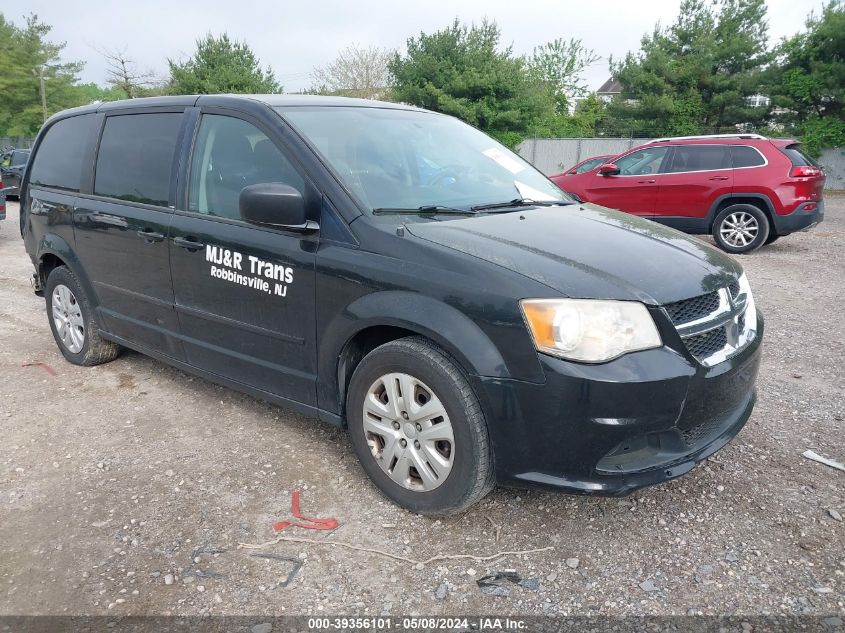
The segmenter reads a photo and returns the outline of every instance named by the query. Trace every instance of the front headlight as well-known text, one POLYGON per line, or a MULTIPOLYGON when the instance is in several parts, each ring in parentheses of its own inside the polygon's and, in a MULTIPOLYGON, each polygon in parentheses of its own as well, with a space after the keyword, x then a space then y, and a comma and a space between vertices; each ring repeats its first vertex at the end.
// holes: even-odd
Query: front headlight
POLYGON ((604 362, 629 352, 660 347, 662 342, 653 320, 645 306, 640 302, 625 301, 568 299, 527 299, 520 302, 521 309, 537 350, 566 359, 587 362, 604 362))

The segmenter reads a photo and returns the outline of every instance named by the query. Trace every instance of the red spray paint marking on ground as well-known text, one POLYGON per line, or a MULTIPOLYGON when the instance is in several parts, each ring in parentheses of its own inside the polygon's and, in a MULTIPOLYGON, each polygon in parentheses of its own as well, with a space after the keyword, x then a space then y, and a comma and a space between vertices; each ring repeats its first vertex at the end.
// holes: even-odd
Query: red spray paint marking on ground
POLYGON ((301 520, 301 522, 289 521, 281 521, 274 524, 272 528, 275 532, 279 532, 288 527, 293 526, 307 529, 320 530, 334 530, 339 526, 338 521, 334 518, 310 518, 302 516, 299 503, 300 499, 300 490, 294 490, 292 496, 292 515, 296 518, 301 520))
POLYGON ((38 366, 44 369, 49 374, 54 377, 58 376, 57 372, 49 365, 43 362, 37 361, 22 363, 22 367, 38 366))

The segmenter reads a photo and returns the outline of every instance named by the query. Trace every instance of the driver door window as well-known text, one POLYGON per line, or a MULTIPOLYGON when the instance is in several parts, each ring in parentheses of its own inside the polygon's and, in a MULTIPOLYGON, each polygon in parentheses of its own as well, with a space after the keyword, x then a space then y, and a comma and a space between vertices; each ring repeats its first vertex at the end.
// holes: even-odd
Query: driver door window
POLYGON ((243 120, 223 115, 203 115, 193 153, 189 185, 189 211, 231 219, 240 219, 239 196, 242 189, 250 185, 262 183, 284 183, 304 193, 304 181, 288 160, 266 135, 253 125, 243 120))
POLYGON ((668 147, 650 147, 635 151, 615 161, 620 170, 620 175, 634 175, 636 176, 649 175, 660 173, 660 167, 666 155, 668 147))

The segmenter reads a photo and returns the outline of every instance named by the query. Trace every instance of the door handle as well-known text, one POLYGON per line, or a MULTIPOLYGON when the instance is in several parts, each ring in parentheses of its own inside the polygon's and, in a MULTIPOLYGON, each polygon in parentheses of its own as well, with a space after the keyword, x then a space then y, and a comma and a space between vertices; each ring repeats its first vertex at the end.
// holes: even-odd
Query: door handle
POLYGON ((640 184, 652 184, 656 182, 656 180, 655 179, 652 179, 648 180, 641 180, 637 182, 640 184))
POLYGON ((712 177, 708 180, 719 181, 724 181, 729 180, 729 177, 727 176, 715 176, 717 177, 712 177))
POLYGON ((154 231, 150 229, 145 229, 137 231, 137 235, 142 238, 145 242, 149 243, 153 243, 162 241, 166 237, 162 234, 154 231))
POLYGON ((205 247, 205 244, 202 243, 193 238, 177 237, 173 239, 173 243, 178 246, 192 252, 197 251, 205 247))

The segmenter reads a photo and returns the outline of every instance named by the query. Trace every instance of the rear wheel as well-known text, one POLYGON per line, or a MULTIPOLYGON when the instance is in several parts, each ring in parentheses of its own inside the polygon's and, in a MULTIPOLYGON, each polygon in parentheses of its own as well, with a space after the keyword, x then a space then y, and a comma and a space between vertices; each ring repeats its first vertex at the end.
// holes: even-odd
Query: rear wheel
POLYGON ((715 218, 712 231, 713 238, 718 246, 726 252, 737 254, 750 252, 757 249, 765 243, 769 236, 770 230, 768 219, 763 211, 754 205, 746 204, 734 204, 723 209, 715 218))
POLYGON ((73 272, 65 266, 53 268, 48 277, 44 293, 50 326, 58 347, 68 361, 76 365, 91 366, 111 361, 119 355, 120 347, 113 343, 102 339, 99 335, 99 330, 90 301, 73 272))
POLYGON ((351 441, 364 470, 382 492, 400 506, 420 514, 443 515, 458 512, 483 498, 493 487, 492 461, 486 424, 479 402, 462 371, 444 352, 425 339, 412 337, 387 343, 369 353, 357 367, 350 382, 347 398, 347 419, 351 441))

